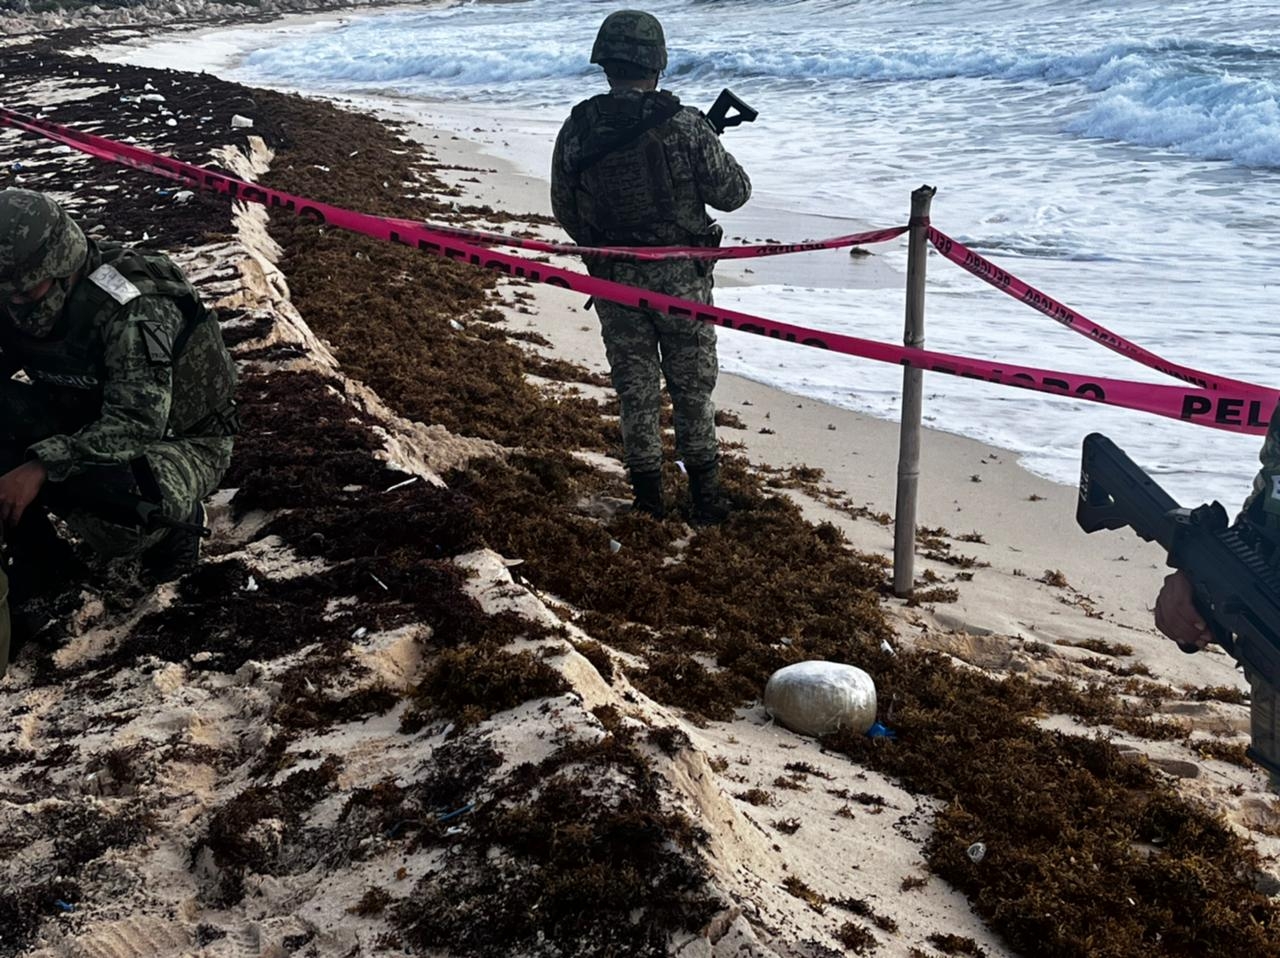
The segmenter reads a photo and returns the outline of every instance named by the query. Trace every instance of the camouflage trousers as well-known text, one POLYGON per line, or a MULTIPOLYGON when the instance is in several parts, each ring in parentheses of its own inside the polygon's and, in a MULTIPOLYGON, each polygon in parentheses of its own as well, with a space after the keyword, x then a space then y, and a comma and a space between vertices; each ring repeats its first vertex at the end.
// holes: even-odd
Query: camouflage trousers
MULTIPOLYGON (((233 441, 229 436, 159 440, 142 450, 160 489, 163 513, 178 520, 188 519, 196 503, 208 496, 217 486, 230 463, 233 441)), ((0 465, 7 470, 19 464, 26 446, 49 436, 73 432, 84 424, 42 401, 42 391, 37 387, 11 380, 0 384, 0 443, 6 447, 0 465)), ((114 557, 138 554, 164 537, 166 529, 148 531, 107 521, 75 506, 74 495, 62 496, 51 481, 38 499, 64 520, 73 533, 100 555, 114 557)), ((108 468, 128 471, 128 464, 108 468)))
MULTIPOLYGON (((690 469, 714 464, 718 455, 712 395, 718 375, 715 328, 710 325, 646 310, 626 307, 596 299, 595 305, 599 318, 613 385, 619 398, 625 462, 631 474, 659 471, 663 462, 660 423, 662 385, 664 377, 672 403, 677 454, 690 469)), ((699 274, 689 263, 647 265, 619 263, 609 265, 608 279, 704 303, 712 303, 712 276, 699 274)))
MULTIPOLYGON (((1246 669, 1245 673, 1251 688, 1250 700, 1251 742, 1254 751, 1274 764, 1280 765, 1280 694, 1259 676, 1246 669)), ((1280 794, 1280 773, 1268 771, 1271 791, 1280 794)))

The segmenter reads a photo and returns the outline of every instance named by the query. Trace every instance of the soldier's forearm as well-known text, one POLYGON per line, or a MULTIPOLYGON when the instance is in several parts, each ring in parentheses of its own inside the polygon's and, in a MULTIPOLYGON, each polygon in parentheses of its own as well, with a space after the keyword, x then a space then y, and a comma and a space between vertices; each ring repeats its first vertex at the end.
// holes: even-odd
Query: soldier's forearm
POLYGON ((90 467, 126 462, 142 454, 146 448, 164 437, 170 405, 170 391, 152 387, 142 390, 146 394, 140 401, 126 405, 105 403, 101 417, 72 434, 61 434, 48 437, 32 444, 26 452, 44 463, 52 480, 61 481, 90 467))
POLYGON ((726 187, 718 198, 719 202, 712 204, 715 208, 726 212, 737 209, 747 202, 751 194, 751 182, 745 171, 734 162, 737 175, 726 180, 726 187))
POLYGON ((27 451, 28 455, 39 460, 44 466, 51 481, 62 482, 79 474, 89 468, 127 461, 136 453, 136 447, 119 447, 119 452, 110 452, 79 439, 78 436, 57 435, 46 438, 30 446, 27 451))
POLYGON ((71 437, 63 435, 55 435, 42 440, 27 448, 27 455, 37 459, 44 464, 50 480, 57 482, 66 479, 77 471, 78 460, 72 450, 71 437))

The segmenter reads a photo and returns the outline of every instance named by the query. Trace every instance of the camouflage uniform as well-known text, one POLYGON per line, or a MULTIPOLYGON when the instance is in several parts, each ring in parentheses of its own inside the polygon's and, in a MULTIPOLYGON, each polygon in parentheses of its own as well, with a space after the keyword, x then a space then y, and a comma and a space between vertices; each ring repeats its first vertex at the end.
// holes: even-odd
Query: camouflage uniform
MULTIPOLYGON (((578 245, 718 245, 721 231, 706 212, 707 206, 726 211, 740 207, 750 196, 750 180, 735 159, 725 150, 704 115, 665 92, 617 89, 578 104, 558 135, 552 163, 551 196, 554 214, 578 245)), ((632 474, 657 472, 663 462, 659 423, 663 375, 671 395, 678 453, 690 470, 713 466, 717 459, 712 393, 718 373, 715 327, 598 300, 595 304, 620 406, 626 464, 632 474)), ((712 264, 683 260, 631 262, 610 258, 587 258, 591 275, 704 303, 712 302, 712 264)), ((623 26, 647 40, 643 31, 652 17, 626 10, 607 19, 592 60, 601 63, 601 46, 611 23, 631 17, 623 26)), ((659 26, 648 48, 632 60, 650 65, 667 63, 659 26)))
MULTIPOLYGON (((36 344, 0 323, 0 376, 22 367, 32 383, 7 378, 0 382, 0 441, 19 452, 18 458, 38 458, 48 470, 49 494, 58 500, 57 484, 101 467, 122 466, 141 455, 147 459, 163 497, 163 512, 172 519, 189 519, 195 505, 213 491, 229 465, 233 442, 230 397, 235 375, 232 362, 184 364, 181 354, 176 365, 171 356, 187 325, 187 318, 173 300, 158 294, 138 295, 126 303, 104 304, 92 281, 85 278, 73 289, 67 308, 69 317, 88 309, 82 328, 93 336, 92 346, 69 358, 72 342, 56 343, 57 360, 72 359, 67 365, 40 362, 55 351, 42 349, 39 357, 31 355, 36 344), (83 364, 84 376, 59 370, 83 364), (221 399, 210 409, 204 400, 211 394, 221 399)), ((63 518, 95 551, 108 556, 142 551, 163 537, 164 529, 147 532, 115 524, 73 508, 63 518)), ((215 320, 210 322, 209 352, 216 361, 218 352, 226 353, 215 320)))
POLYGON ((7 471, 26 460, 38 459, 48 472, 36 504, 55 510, 94 551, 111 556, 142 552, 167 537, 164 529, 149 531, 108 521, 78 506, 77 491, 111 485, 134 491, 142 462, 150 467, 167 517, 188 521, 201 516, 199 502, 214 490, 229 464, 233 443, 235 366, 224 345, 217 321, 176 266, 164 256, 88 241, 71 220, 43 195, 10 189, 0 193, 0 446, 0 471, 7 471), (51 277, 58 277, 48 296, 33 306, 15 305, 9 297, 51 277), (43 229, 46 235, 30 236, 31 229, 43 229), (11 378, 20 369, 28 381, 11 378))
MULTIPOLYGON (((1252 492, 1244 504, 1243 514, 1276 538, 1280 540, 1280 404, 1273 413, 1260 455, 1261 468, 1254 480, 1252 492)), ((1254 750, 1271 761, 1280 764, 1280 694, 1260 677, 1245 670, 1251 686, 1251 737, 1254 750)), ((1280 772, 1270 771, 1271 790, 1280 793, 1280 772)), ((1272 565, 1280 568, 1280 547, 1272 555, 1272 565)))

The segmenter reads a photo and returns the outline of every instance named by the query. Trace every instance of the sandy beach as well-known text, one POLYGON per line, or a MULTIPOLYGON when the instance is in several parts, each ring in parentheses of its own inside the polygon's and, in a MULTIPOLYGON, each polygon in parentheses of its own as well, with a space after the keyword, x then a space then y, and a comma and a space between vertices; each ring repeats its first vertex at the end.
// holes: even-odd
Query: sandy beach
MULTIPOLYGON (((1280 803, 1243 755, 1249 718, 1243 678, 1221 650, 1188 657, 1153 630, 1150 607, 1165 570, 1162 551, 1127 532, 1084 535, 1075 525, 1076 489, 1033 477, 1007 451, 927 428, 921 470, 915 600, 888 595, 899 427, 726 374, 716 389, 730 483, 741 512, 722 530, 619 514, 626 495, 599 327, 577 293, 505 280, 207 195, 177 205, 163 180, 90 162, 6 128, 0 185, 53 190, 102 234, 170 249, 218 310, 243 373, 244 436, 211 516, 216 536, 204 569, 173 587, 119 596, 100 580, 68 594, 71 611, 46 641, 26 649, 0 690, 0 955, 389 955, 972 956, 1280 955, 1280 803), (871 673, 893 741, 841 734, 817 742, 773 723, 758 700, 773 668, 814 657, 850 662, 871 673)), ((47 41, 6 46, 0 105, 116 136, 288 191, 371 212, 564 239, 551 222, 547 186, 467 140, 421 125, 409 101, 323 104, 167 69, 98 61, 47 41)), ((883 288, 893 271, 875 262, 866 282, 883 288)))

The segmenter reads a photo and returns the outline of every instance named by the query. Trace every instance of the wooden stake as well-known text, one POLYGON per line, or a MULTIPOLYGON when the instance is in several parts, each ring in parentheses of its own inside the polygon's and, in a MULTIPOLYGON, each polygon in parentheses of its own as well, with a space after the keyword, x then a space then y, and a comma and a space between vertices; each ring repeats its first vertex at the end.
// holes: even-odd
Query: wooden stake
MULTIPOLYGON (((893 579, 894 595, 901 597, 910 596, 914 588, 914 554, 921 443, 923 369, 908 366, 904 368, 897 492, 895 512, 893 579)), ((904 344, 907 348, 921 348, 925 345, 924 318, 928 217, 936 188, 923 186, 912 193, 908 254, 904 344)))

